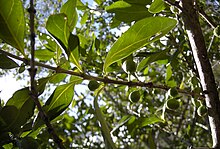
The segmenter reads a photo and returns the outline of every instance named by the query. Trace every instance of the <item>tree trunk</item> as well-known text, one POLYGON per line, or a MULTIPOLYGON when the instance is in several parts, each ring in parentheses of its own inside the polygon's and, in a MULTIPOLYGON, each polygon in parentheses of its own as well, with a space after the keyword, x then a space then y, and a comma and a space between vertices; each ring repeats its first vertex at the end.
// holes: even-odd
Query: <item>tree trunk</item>
POLYGON ((208 110, 208 115, 211 132, 213 144, 213 148, 218 149, 220 149, 220 102, 216 85, 213 73, 210 62, 208 58, 207 51, 204 39, 200 25, 197 11, 193 0, 182 0, 182 4, 183 12, 182 10, 183 19, 184 23, 190 43, 192 49, 193 55, 199 75, 203 91, 203 92, 205 96, 206 105, 208 110))

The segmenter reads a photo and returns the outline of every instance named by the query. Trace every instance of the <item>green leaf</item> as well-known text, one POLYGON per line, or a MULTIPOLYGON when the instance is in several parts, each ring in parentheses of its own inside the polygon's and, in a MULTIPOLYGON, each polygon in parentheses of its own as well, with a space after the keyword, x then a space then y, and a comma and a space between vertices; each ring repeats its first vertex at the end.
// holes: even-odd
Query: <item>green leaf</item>
POLYGON ((174 80, 172 74, 173 76, 173 73, 172 68, 170 64, 167 65, 166 74, 166 80, 165 80, 167 85, 170 87, 175 87, 176 86, 176 82, 174 80))
POLYGON ((135 4, 146 5, 151 3, 153 1, 149 0, 123 0, 125 1, 132 4, 132 3, 135 4))
POLYGON ((53 84, 58 83, 59 83, 65 79, 67 75, 63 73, 60 73, 52 75, 49 81, 51 83, 55 83, 53 84))
POLYGON ((160 60, 164 60, 169 58, 169 55, 168 57, 167 52, 171 49, 167 49, 165 50, 151 54, 150 53, 147 57, 146 55, 146 58, 140 62, 137 68, 137 71, 141 71, 147 67, 150 63, 160 60))
POLYGON ((51 15, 48 19, 48 20, 46 24, 46 29, 57 39, 62 43, 59 44, 63 44, 66 47, 68 47, 68 41, 70 33, 69 31, 68 24, 68 20, 66 15, 62 13, 63 14, 59 14, 51 15))
POLYGON ((93 0, 99 5, 101 5, 103 1, 101 0, 93 0))
POLYGON ((79 46, 80 44, 78 36, 70 34, 68 42, 68 48, 66 52, 67 56, 68 54, 69 61, 73 63, 78 68, 80 72, 84 72, 83 71, 79 62, 79 46))
POLYGON ((4 41, 12 46, 18 50, 24 55, 24 34, 25 26, 24 19, 24 15, 22 3, 20 0, 0 0, 0 38, 4 41))
POLYGON ((60 12, 66 14, 66 15, 68 19, 68 23, 69 31, 72 32, 72 31, 76 25, 77 23, 78 17, 77 13, 76 8, 77 1, 75 0, 68 0, 62 7, 60 12))
POLYGON ((165 4, 163 0, 154 0, 150 6, 151 7, 147 10, 151 13, 158 13, 165 9, 165 4))
POLYGON ((69 82, 75 82, 75 84, 81 84, 83 80, 81 77, 76 76, 72 75, 69 80, 69 82))
POLYGON ((81 18, 80 24, 83 25, 85 24, 88 19, 89 15, 87 11, 86 10, 81 18))
POLYGON ((25 138, 21 138, 20 147, 23 149, 31 149, 29 148, 34 149, 38 149, 40 145, 39 144, 37 141, 38 140, 33 139, 35 138, 29 137, 23 137, 25 138))
POLYGON ((176 25, 177 21, 173 19, 164 17, 149 17, 151 18, 146 18, 141 20, 137 22, 131 27, 114 43, 109 52, 106 58, 104 65, 104 72, 107 72, 107 68, 112 64, 128 56, 140 48, 148 44, 153 42, 166 34, 176 25))
POLYGON ((108 144, 105 145, 107 146, 111 146, 111 148, 116 149, 115 145, 111 137, 109 128, 104 117, 102 112, 98 104, 98 99, 99 93, 103 90, 103 86, 99 86, 101 87, 97 89, 96 96, 94 100, 94 105, 96 117, 98 121, 99 121, 101 125, 101 129, 103 133, 106 140, 107 140, 108 144))
POLYGON ((20 66, 16 63, 16 62, 5 55, 0 53, 0 68, 3 69, 10 69, 15 68, 20 66))
MULTIPOLYGON (((57 40, 55 40, 51 37, 52 35, 45 34, 43 33, 39 33, 39 37, 41 41, 42 40, 43 43, 45 43, 44 45, 49 51, 51 51, 55 52, 55 57, 53 57, 56 63, 59 65, 61 59, 62 49, 60 48, 64 48, 55 41, 57 40), (45 42, 45 41, 48 42, 46 43, 45 42)), ((66 47, 65 48, 66 50, 66 47)))
POLYGON ((37 79, 37 84, 36 88, 38 92, 38 95, 40 95, 44 92, 46 84, 48 83, 51 78, 52 77, 45 77, 47 78, 42 78, 38 80, 37 79))
MULTIPOLYGON (((58 86, 51 95, 48 99, 43 107, 43 109, 46 113, 49 118, 49 120, 52 120, 58 116, 65 110, 66 110, 72 101, 73 99, 74 92, 74 88, 75 82, 72 82, 70 83, 58 86)), ((39 115, 38 116, 35 122, 34 127, 35 128, 36 128, 40 127, 43 123, 39 115)))
POLYGON ((40 49, 42 50, 36 50, 35 53, 36 58, 38 58, 38 59, 43 61, 47 61, 51 59, 55 56, 55 52, 53 52, 49 50, 45 49, 40 49))
POLYGON ((17 91, 13 94, 12 98, 10 98, 6 104, 6 106, 2 108, 2 109, 0 112, 0 117, 2 117, 6 123, 8 125, 2 130, 5 130, 10 131, 14 133, 18 133, 21 128, 21 126, 25 124, 31 117, 34 113, 35 104, 34 103, 30 96, 30 92, 28 88, 24 88, 22 89, 17 91))
POLYGON ((141 124, 140 122, 139 127, 143 127, 148 125, 153 124, 160 122, 164 122, 162 119, 155 116, 150 117, 142 118, 141 119, 141 124))
POLYGON ((111 22, 110 25, 111 28, 115 28, 119 26, 121 23, 122 22, 118 20, 114 17, 113 17, 111 22))
POLYGON ((77 0, 77 9, 80 10, 84 10, 88 9, 88 6, 84 5, 81 1, 82 0, 77 0))
POLYGON ((152 15, 147 11, 147 9, 144 5, 132 4, 128 3, 124 1, 118 1, 105 8, 107 12, 111 13, 115 13, 115 18, 120 21, 129 22, 135 21, 148 17, 152 15))
POLYGON ((50 35, 43 33, 39 33, 39 39, 43 42, 41 43, 45 43, 44 46, 51 51, 54 51, 55 52, 58 47, 57 43, 56 42, 50 35), (46 40, 46 44, 45 42, 46 40))

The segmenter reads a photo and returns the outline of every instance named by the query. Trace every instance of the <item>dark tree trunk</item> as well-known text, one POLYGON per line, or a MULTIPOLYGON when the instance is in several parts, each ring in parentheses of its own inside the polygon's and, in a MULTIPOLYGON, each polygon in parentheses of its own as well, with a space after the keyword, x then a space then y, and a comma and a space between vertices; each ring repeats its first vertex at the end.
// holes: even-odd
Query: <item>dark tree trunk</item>
POLYGON ((210 62, 209 61, 207 54, 207 50, 206 48, 204 39, 200 25, 197 11, 193 0, 182 0, 182 4, 183 10, 182 12, 183 18, 184 23, 190 43, 192 49, 193 55, 199 74, 204 95, 205 95, 206 107, 207 105, 209 121, 213 143, 213 148, 218 149, 220 149, 220 102, 214 77, 210 62))

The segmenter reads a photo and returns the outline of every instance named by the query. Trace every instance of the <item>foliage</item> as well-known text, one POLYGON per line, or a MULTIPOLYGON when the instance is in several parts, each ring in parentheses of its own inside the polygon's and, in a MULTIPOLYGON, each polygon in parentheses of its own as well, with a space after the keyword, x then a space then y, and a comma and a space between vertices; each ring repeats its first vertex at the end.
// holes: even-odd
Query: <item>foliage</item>
MULTIPOLYGON (((206 114, 201 114, 201 107, 206 110, 203 96, 201 96, 201 88, 197 70, 194 63, 191 51, 179 10, 161 0, 122 0, 104 1, 98 0, 86 2, 80 0, 56 1, 43 1, 36 1, 36 39, 35 64, 38 70, 34 84, 43 110, 66 148, 148 148, 152 149, 161 148, 167 148, 184 149, 191 146, 212 146, 210 130, 206 114), (49 91, 49 86, 55 87, 54 91, 49 91), (132 62, 132 66, 128 69, 128 61, 132 62), (124 27, 128 27, 127 31, 120 31, 124 27), (118 32, 125 32, 119 36, 118 32)), ((25 148, 57 148, 57 144, 52 139, 51 132, 47 130, 38 108, 33 101, 33 96, 30 92, 28 86, 15 92, 7 102, 0 107, 0 142, 1 148, 10 148, 14 147, 25 148)), ((28 34, 30 33, 28 18, 30 12, 26 11, 27 2, 18 0, 0 0, 0 37, 2 41, 0 53, 0 69, 14 69, 22 74, 25 69, 29 70, 31 54, 28 34), (13 53, 16 48, 18 53, 13 53)), ((217 82, 219 82, 218 62, 220 55, 218 51, 220 43, 217 30, 219 26, 214 29, 210 28, 205 21, 201 19, 201 24, 209 54, 209 58, 213 66, 217 82)), ((197 4, 203 6, 206 13, 214 18, 216 22, 220 22, 219 4, 214 1, 207 3, 202 0, 197 4)))

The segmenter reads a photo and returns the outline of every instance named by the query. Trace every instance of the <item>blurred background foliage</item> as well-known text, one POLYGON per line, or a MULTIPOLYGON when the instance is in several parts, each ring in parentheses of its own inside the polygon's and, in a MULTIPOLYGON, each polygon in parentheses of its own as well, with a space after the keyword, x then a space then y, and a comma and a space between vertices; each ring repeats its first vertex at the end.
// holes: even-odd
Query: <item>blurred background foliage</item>
MULTIPOLYGON (((125 81, 137 81, 151 82, 158 85, 166 85, 172 88, 168 91, 155 88, 135 87, 113 84, 107 84, 105 88, 98 98, 106 121, 111 131, 112 136, 117 148, 157 149, 185 149, 191 146, 211 146, 211 138, 207 115, 198 112, 199 107, 204 104, 204 100, 199 97, 176 93, 174 88, 179 88, 201 94, 200 83, 190 47, 180 14, 177 9, 165 4, 165 9, 159 13, 153 15, 176 18, 178 22, 177 26, 164 37, 159 40, 145 46, 139 50, 133 53, 130 57, 137 66, 144 58, 149 57, 149 63, 143 70, 130 73, 126 72, 123 63, 128 59, 124 59, 115 63, 110 66, 111 70, 108 77, 118 80, 125 81), (137 89, 140 94, 140 99, 133 101, 129 98, 129 94, 137 89), (172 102, 170 109, 167 102, 174 98, 177 105, 172 108, 173 104, 172 102), (162 117, 165 121, 164 122, 157 119, 162 117), (161 56, 157 56, 159 52, 161 56)), ((118 20, 114 13, 107 13, 105 8, 118 0, 96 0, 92 1, 82 0, 77 0, 78 23, 72 33, 79 37, 80 43, 80 63, 85 73, 94 76, 103 76, 103 65, 108 51, 113 44, 130 25, 134 24, 134 21, 128 21, 118 20)), ((80 84, 75 86, 75 93, 73 101, 66 111, 51 122, 67 148, 105 148, 103 133, 100 128, 100 125, 95 116, 93 105, 94 92, 88 89, 88 85, 89 81, 85 80, 80 84)), ((36 32, 37 30, 36 42, 37 50, 47 50, 46 55, 36 54, 38 61, 51 65, 61 65, 67 61, 62 53, 62 50, 58 48, 59 58, 55 58, 52 51, 49 46, 48 42, 55 42, 49 39, 48 33, 45 28, 48 17, 52 14, 59 13, 61 6, 67 1, 63 0, 38 0, 35 5, 36 11, 36 32)), ((219 63, 220 55, 219 51, 220 47, 220 39, 213 35, 213 29, 201 18, 200 22, 208 49, 209 58, 211 62, 215 75, 217 84, 219 85, 220 79, 220 67, 219 63)), ((45 86, 45 91, 39 98, 43 104, 55 86, 69 81, 70 76, 62 74, 56 75, 53 71, 49 71, 45 68, 38 68, 37 79, 51 75, 54 79, 45 86)), ((20 137, 12 136, 18 142, 26 141, 35 142, 42 148, 57 148, 47 131, 47 128, 44 127, 39 130, 27 136, 25 140, 20 137)), ((199 0, 198 2, 206 13, 215 23, 220 22, 220 7, 219 2, 212 0, 199 0)), ((7 75, 7 73, 12 71, 20 79, 28 80, 28 73, 22 72, 18 75, 17 72, 22 69, 21 67, 14 70, 0 70, 1 75, 7 75)), ((26 9, 29 7, 29 1, 23 0, 23 5, 25 9, 25 20, 27 28, 29 23, 29 14, 26 9)), ((29 29, 25 30, 26 37, 25 42, 26 46, 25 50, 29 53, 29 29)), ((2 42, 1 47, 5 50, 12 49, 2 42)), ((75 70, 74 66, 67 64, 64 68, 75 70)), ((3 146, 10 148, 12 143, 3 146)), ((129 19, 129 14, 125 16, 129 19)))

